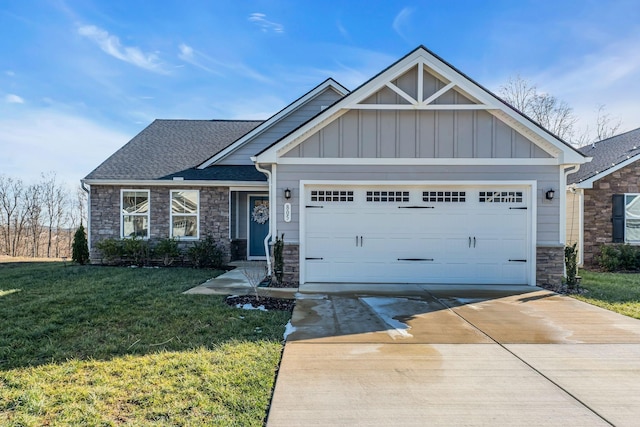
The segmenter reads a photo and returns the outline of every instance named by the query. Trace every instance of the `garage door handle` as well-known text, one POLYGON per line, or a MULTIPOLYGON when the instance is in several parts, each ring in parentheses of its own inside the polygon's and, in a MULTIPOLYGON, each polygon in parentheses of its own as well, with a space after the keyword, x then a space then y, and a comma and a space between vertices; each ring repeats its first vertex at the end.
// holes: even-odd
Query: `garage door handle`
POLYGON ((509 259, 509 262, 527 262, 527 260, 525 259, 509 259))
POLYGON ((323 260, 323 258, 321 257, 317 258, 319 257, 306 257, 305 260, 323 260))
POLYGON ((509 207, 510 210, 527 210, 527 207, 509 207))
POLYGON ((399 258, 396 260, 401 261, 434 261, 434 259, 416 258, 399 258))
POLYGON ((304 206, 307 208, 323 208, 324 206, 308 205, 304 206))
POLYGON ((475 249, 476 245, 476 237, 473 237, 473 246, 475 249))
POLYGON ((403 209, 433 209, 436 207, 430 206, 398 206, 398 208, 403 209))
POLYGON ((468 238, 469 240, 468 246, 470 249, 471 245, 471 237, 468 238))
POLYGON ((363 238, 364 237, 360 236, 360 245, 362 248, 363 244, 363 238))

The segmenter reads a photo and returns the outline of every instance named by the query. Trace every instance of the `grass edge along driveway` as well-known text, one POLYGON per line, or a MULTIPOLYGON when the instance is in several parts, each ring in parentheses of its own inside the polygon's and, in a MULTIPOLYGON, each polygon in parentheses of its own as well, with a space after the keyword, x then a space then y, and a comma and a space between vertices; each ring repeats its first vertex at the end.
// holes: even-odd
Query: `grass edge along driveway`
POLYGON ((580 273, 582 277, 582 288, 587 291, 582 294, 571 295, 576 299, 634 318, 640 319, 640 273, 610 273, 581 270, 580 273))
POLYGON ((144 269, 65 265, 59 263, 0 264, 0 362, 0 425, 219 425, 262 425, 282 350, 282 334, 291 314, 283 312, 246 311, 228 307, 220 296, 182 295, 183 291, 217 274, 210 271, 178 268, 166 269, 144 269))

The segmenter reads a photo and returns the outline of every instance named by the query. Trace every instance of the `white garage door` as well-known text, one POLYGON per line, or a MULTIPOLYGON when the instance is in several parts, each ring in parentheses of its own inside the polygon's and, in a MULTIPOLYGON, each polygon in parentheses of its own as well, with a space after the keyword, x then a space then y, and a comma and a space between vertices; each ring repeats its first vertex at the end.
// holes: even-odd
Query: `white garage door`
POLYGON ((528 189, 509 187, 445 187, 308 186, 305 192, 305 282, 403 283, 528 284, 530 257, 529 241, 531 228, 528 189))

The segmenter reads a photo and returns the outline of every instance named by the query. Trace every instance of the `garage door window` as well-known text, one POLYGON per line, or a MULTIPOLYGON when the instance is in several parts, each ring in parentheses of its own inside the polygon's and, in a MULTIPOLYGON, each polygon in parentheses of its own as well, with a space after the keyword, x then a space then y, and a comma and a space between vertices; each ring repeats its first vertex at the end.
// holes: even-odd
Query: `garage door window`
POLYGON ((354 202, 354 192, 350 190, 311 190, 311 202, 354 202))
POLYGON ((423 194, 423 202, 466 202, 466 191, 424 191, 423 194))
POLYGON ((479 191, 479 202, 484 203, 523 203, 523 192, 519 191, 479 191))
POLYGON ((366 191, 366 202, 409 202, 409 191, 366 191))

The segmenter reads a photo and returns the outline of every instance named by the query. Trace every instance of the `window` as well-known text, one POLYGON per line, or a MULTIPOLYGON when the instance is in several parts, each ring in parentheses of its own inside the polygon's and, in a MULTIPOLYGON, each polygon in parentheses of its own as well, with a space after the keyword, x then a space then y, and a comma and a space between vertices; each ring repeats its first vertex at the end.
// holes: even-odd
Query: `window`
POLYGON ((171 237, 188 238, 198 239, 199 235, 199 190, 171 190, 171 237))
POLYGON ((479 191, 479 202, 484 203, 523 203, 523 192, 519 191, 479 191))
POLYGON ((366 191, 366 202, 409 202, 409 191, 366 191))
POLYGON ((350 191, 340 190, 312 190, 311 193, 311 201, 314 202, 354 202, 354 192, 349 190, 350 191))
POLYGON ((640 194, 625 194, 625 209, 624 213, 625 221, 625 243, 640 244, 640 194))
POLYGON ((123 238, 128 237, 138 237, 149 238, 149 208, 150 194, 149 190, 121 190, 121 235, 123 238))
POLYGON ((424 191, 423 194, 423 201, 426 202, 461 202, 461 203, 466 201, 466 191, 424 191))

